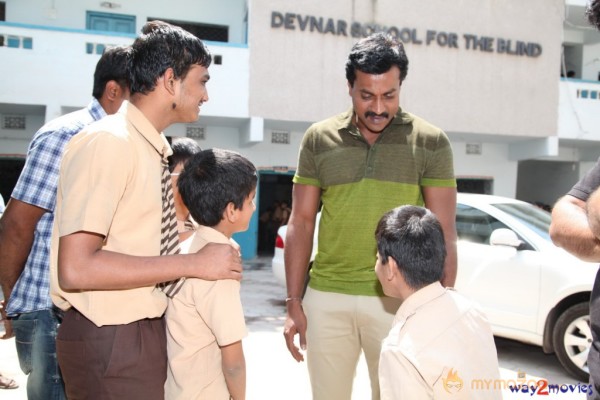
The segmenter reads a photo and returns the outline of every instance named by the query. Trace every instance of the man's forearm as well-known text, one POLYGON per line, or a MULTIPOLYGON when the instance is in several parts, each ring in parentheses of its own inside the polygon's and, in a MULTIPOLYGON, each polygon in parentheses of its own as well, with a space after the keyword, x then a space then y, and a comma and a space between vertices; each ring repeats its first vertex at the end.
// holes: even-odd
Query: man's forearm
POLYGON ((11 198, 0 220, 0 284, 7 300, 23 270, 32 247, 37 223, 48 210, 11 198))
POLYGON ((134 256, 110 251, 102 249, 103 237, 87 233, 77 233, 60 238, 58 257, 58 272, 59 284, 63 290, 118 290, 149 286, 183 277, 193 277, 207 280, 226 279, 241 279, 242 266, 239 252, 228 244, 209 244, 196 253, 165 256, 134 256))
POLYGON ((33 243, 33 230, 29 236, 26 232, 20 233, 13 224, 11 227, 8 220, 0 219, 0 284, 6 301, 10 296, 11 292, 23 270, 33 243))
POLYGON ((170 281, 187 275, 185 265, 189 265, 188 255, 179 255, 146 257, 132 256, 99 249, 92 257, 62 262, 59 257, 58 269, 59 285, 65 290, 118 290, 149 286, 162 282, 170 281))
POLYGON ((312 235, 306 227, 294 225, 288 225, 287 238, 286 236, 285 263, 287 294, 289 299, 296 299, 301 297, 303 291, 309 264, 312 251, 312 235))
POLYGON ((444 274, 441 283, 444 287, 454 287, 457 275, 457 256, 456 239, 452 240, 447 240, 446 249, 447 253, 445 262, 444 267, 444 274))
POLYGON ((432 211, 437 217, 442 228, 446 245, 446 258, 444 268, 444 275, 441 282, 444 287, 454 287, 457 274, 457 253, 456 246, 457 238, 455 221, 456 217, 456 208, 457 198, 456 188, 452 187, 423 187, 422 189, 425 202, 425 207, 432 211))
POLYGON ((550 228, 550 235, 554 244, 563 248, 570 253, 585 261, 596 262, 600 261, 600 242, 591 231, 585 209, 585 202, 568 195, 559 200, 554 207, 552 213, 552 222, 550 228))

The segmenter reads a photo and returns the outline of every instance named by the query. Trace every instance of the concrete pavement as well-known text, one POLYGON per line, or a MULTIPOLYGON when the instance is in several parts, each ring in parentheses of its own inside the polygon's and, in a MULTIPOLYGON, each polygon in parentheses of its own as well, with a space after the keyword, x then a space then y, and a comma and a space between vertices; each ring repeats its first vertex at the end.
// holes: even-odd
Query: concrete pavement
MULTIPOLYGON (((19 383, 19 388, 15 389, 0 389, 0 399, 5 400, 22 400, 27 399, 25 385, 26 387, 27 377, 20 370, 16 352, 14 338, 7 340, 0 340, 0 373, 6 377, 12 378, 19 383)), ((4 332, 2 328, 2 334, 4 332)))
MULTIPOLYGON (((272 275, 269 258, 260 258, 254 261, 246 263, 242 288, 242 298, 249 334, 243 342, 247 365, 247 400, 276 400, 284 398, 288 400, 307 400, 311 398, 309 380, 305 363, 298 363, 289 355, 283 339, 282 328, 285 317, 285 289, 277 284, 272 275)), ((539 348, 501 339, 496 339, 501 369, 501 378, 507 382, 518 382, 520 378, 533 382, 543 377, 551 384, 572 385, 573 390, 563 385, 564 392, 554 393, 550 392, 546 399, 585 399, 585 394, 576 391, 583 385, 567 375, 553 355, 544 355, 539 348)), ((0 390, 0 400, 26 400, 26 376, 22 374, 19 368, 13 339, 4 341, 0 340, 0 372, 14 379, 20 384, 20 388, 12 390, 0 390)), ((370 390, 365 362, 361 360, 354 383, 353 400, 370 400, 370 390)), ((503 393, 505 399, 525 399, 533 397, 531 393, 513 393, 506 389, 503 393)))
MULTIPOLYGON (((289 354, 284 342, 282 328, 285 318, 285 305, 283 300, 286 296, 285 289, 276 283, 271 272, 269 259, 259 259, 246 265, 242 287, 242 300, 250 334, 244 341, 248 373, 248 399, 272 399, 311 400, 310 385, 305 364, 296 362, 289 354)), ((542 378, 547 380, 549 384, 564 385, 572 385, 573 389, 563 386, 566 392, 553 393, 549 391, 546 399, 582 400, 586 398, 585 394, 578 392, 580 387, 586 386, 567 375, 554 355, 545 355, 540 348, 508 340, 496 338, 500 368, 501 380, 505 383, 538 382, 542 378)), ((366 364, 361 357, 354 382, 352 400, 369 400, 371 395, 366 364)), ((531 391, 515 393, 506 388, 503 392, 503 399, 527 399, 532 397, 531 391)))

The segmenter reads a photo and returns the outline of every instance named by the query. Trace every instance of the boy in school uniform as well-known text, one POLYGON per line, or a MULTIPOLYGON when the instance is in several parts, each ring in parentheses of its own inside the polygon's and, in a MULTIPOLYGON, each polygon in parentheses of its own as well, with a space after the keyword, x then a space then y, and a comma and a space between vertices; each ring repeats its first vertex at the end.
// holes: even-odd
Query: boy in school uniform
POLYGON ((426 208, 408 205, 395 208, 387 213, 380 219, 375 234, 378 252, 375 271, 386 295, 400 299, 402 303, 395 316, 392 328, 382 344, 379 366, 379 380, 382 400, 417 399, 484 399, 495 400, 503 398, 501 392, 495 385, 479 388, 473 386, 471 382, 483 380, 493 382, 500 378, 496 349, 491 329, 485 317, 474 303, 450 288, 444 288, 441 283, 446 252, 442 228, 436 216, 426 208))
MULTIPOLYGON (((207 281, 199 279, 187 279, 178 294, 169 300, 166 314, 168 365, 168 374, 165 386, 165 396, 167 400, 180 399, 245 400, 246 379, 245 360, 241 340, 247 333, 239 291, 241 282, 234 280, 207 281)), ((254 200, 257 182, 256 169, 252 163, 236 152, 217 149, 200 151, 189 160, 177 179, 179 192, 192 217, 198 224, 196 231, 180 245, 182 253, 195 252, 209 243, 234 243, 231 238, 234 233, 246 230, 255 208, 254 200)))

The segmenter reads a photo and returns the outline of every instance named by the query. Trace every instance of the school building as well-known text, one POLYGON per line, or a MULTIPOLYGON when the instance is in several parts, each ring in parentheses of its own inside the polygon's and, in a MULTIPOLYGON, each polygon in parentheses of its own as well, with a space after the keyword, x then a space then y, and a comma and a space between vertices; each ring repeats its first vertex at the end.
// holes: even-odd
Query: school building
POLYGON ((204 0, 138 1, 0 0, 0 192, 7 201, 22 166, 29 142, 36 130, 49 120, 87 105, 91 99, 93 70, 105 46, 131 43, 146 21, 159 19, 180 25, 205 41, 213 54, 208 100, 197 123, 172 125, 165 134, 195 138, 203 148, 219 147, 235 150, 250 158, 260 171, 257 211, 248 232, 239 236, 247 259, 255 256, 260 245, 258 215, 277 200, 291 200, 291 179, 296 167, 299 144, 306 128, 312 123, 345 110, 351 105, 343 67, 349 50, 359 38, 380 30, 403 39, 410 62, 408 76, 401 89, 401 107, 442 128, 449 135, 455 155, 455 167, 460 190, 507 196, 551 205, 594 164, 600 153, 600 35, 584 18, 586 0, 327 0, 204 0))

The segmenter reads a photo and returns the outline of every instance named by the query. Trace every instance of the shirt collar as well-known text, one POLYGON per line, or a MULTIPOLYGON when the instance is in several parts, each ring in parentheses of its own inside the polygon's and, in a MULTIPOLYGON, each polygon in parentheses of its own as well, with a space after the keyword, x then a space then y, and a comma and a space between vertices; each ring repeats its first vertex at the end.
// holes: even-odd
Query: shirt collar
POLYGON ((201 225, 198 225, 195 233, 191 236, 185 241, 192 241, 197 235, 208 242, 225 244, 229 244, 233 246, 236 250, 240 250, 239 244, 232 239, 228 238, 223 234, 215 229, 214 228, 201 225))
POLYGON ((92 101, 88 104, 87 109, 90 114, 95 121, 99 120, 107 116, 107 114, 99 102, 96 98, 92 98, 92 101))
POLYGON ((143 113, 129 101, 124 101, 119 110, 119 113, 123 113, 126 117, 126 118, 133 126, 156 150, 161 156, 165 159, 172 154, 172 150, 166 138, 163 133, 157 131, 143 113))
POLYGON ((394 324, 399 324, 403 325, 406 321, 409 318, 417 312, 420 307, 445 294, 448 289, 442 286, 439 281, 437 281, 418 290, 403 301, 396 314, 394 324))

